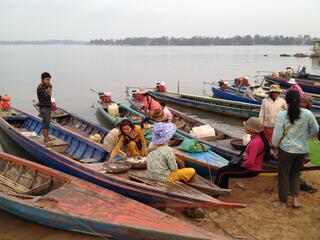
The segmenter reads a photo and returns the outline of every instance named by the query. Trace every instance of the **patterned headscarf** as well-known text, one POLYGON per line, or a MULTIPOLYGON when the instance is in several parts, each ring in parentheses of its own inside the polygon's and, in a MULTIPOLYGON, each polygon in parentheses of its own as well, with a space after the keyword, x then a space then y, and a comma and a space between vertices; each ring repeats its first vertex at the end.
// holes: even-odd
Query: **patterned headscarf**
POLYGON ((168 142, 173 136, 175 133, 177 128, 176 128, 175 124, 171 123, 166 123, 161 122, 154 124, 152 136, 152 142, 157 145, 164 144, 168 142))

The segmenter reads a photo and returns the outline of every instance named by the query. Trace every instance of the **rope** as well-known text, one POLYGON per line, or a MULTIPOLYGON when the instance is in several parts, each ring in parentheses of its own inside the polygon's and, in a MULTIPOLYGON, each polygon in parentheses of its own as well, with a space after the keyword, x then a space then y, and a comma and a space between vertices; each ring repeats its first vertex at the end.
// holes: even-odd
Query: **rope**
POLYGON ((210 220, 216 224, 219 228, 223 230, 223 232, 230 236, 232 239, 238 239, 228 231, 225 229, 213 219, 205 209, 203 209, 204 212, 210 220))
POLYGON ((229 209, 227 211, 229 215, 238 226, 243 229, 244 233, 245 232, 253 238, 253 239, 258 240, 255 236, 246 230, 234 217, 230 212, 229 209))

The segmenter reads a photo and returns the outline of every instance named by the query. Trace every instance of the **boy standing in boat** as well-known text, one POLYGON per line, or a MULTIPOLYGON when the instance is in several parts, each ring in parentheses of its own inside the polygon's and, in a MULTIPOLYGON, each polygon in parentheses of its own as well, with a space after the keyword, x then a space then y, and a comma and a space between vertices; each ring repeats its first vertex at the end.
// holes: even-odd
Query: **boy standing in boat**
POLYGON ((51 100, 52 90, 52 86, 50 82, 51 78, 51 75, 47 72, 45 72, 41 74, 41 83, 38 85, 37 90, 37 95, 38 99, 40 116, 41 116, 42 120, 42 133, 44 138, 44 142, 46 143, 54 140, 55 139, 49 137, 48 129, 50 124, 51 118, 51 104, 52 106, 51 100))

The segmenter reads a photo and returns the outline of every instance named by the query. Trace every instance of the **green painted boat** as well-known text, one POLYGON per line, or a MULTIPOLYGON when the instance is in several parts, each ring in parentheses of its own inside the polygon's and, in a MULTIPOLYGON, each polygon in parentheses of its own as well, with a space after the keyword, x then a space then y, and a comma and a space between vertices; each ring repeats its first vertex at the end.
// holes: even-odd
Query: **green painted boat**
POLYGON ((108 107, 110 104, 102 104, 101 102, 97 101, 95 105, 99 113, 101 113, 104 118, 106 119, 107 123, 111 125, 113 127, 115 127, 116 123, 117 123, 124 119, 129 119, 135 124, 139 124, 143 121, 144 117, 143 115, 137 112, 132 112, 129 107, 120 103, 112 102, 111 104, 117 104, 119 110, 119 114, 116 115, 118 116, 112 116, 108 111, 108 107))
POLYGON ((258 117, 260 109, 260 105, 256 104, 252 104, 222 99, 212 98, 210 97, 200 96, 189 94, 170 92, 158 92, 150 91, 149 94, 158 100, 169 102, 202 110, 207 111, 218 113, 235 117, 245 118, 254 117, 258 117))

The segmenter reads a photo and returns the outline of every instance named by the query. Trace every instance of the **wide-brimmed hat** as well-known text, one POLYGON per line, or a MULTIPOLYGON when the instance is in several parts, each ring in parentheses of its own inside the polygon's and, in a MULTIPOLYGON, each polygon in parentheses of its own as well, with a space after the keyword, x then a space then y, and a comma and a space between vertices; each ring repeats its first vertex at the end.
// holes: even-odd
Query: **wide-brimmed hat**
POLYGON ((154 124, 152 136, 152 142, 157 145, 164 144, 168 142, 174 135, 176 132, 176 128, 175 124, 171 123, 166 123, 160 122, 155 124, 154 124))
POLYGON ((270 90, 265 93, 270 93, 275 92, 282 93, 282 91, 279 85, 277 84, 273 84, 270 86, 270 90))
POLYGON ((262 123, 261 119, 260 119, 256 117, 250 117, 247 121, 243 122, 244 126, 244 127, 253 132, 261 132, 262 130, 262 123))
POLYGON ((150 114, 152 119, 157 122, 161 122, 167 120, 163 110, 161 109, 154 109, 156 110, 152 110, 150 114))
POLYGON ((102 93, 106 96, 111 96, 111 92, 104 92, 102 93))
POLYGON ((290 78, 292 79, 288 79, 290 80, 286 83, 291 84, 293 84, 291 85, 297 84, 295 79, 294 78, 290 78))

